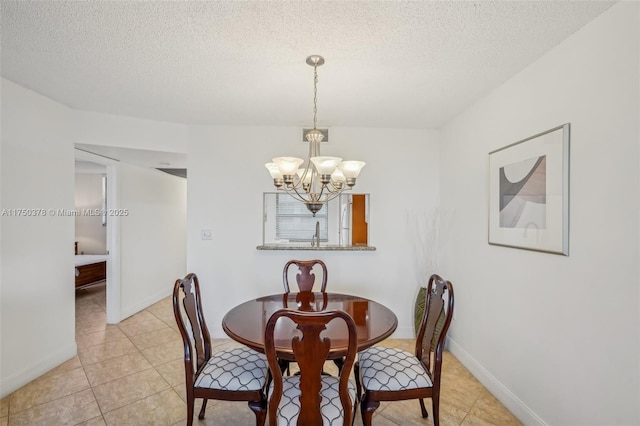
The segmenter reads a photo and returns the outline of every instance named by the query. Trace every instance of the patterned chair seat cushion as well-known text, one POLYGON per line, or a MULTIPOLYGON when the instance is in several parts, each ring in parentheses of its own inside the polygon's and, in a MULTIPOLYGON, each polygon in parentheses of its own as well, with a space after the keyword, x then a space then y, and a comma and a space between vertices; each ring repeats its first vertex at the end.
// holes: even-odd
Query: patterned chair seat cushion
POLYGON ((218 352, 211 357, 195 381, 195 387, 235 391, 238 390, 257 390, 262 389, 265 384, 268 370, 266 357, 262 354, 248 348, 234 348, 236 349, 218 352))
POLYGON ((358 357, 358 361, 362 378, 362 383, 365 389, 373 391, 394 391, 421 388, 427 388, 432 387, 432 382, 423 365, 414 354, 406 351, 393 348, 379 347, 371 347, 359 353, 358 357))
MULTIPOLYGON (((283 376, 283 391, 281 400, 278 409, 278 415, 277 426, 296 426, 298 415, 300 411, 300 375, 283 376)), ((343 425, 344 412, 339 397, 339 378, 327 375, 323 375, 321 379, 322 381, 321 400, 321 412, 323 419, 323 426, 334 425, 343 425)), ((356 388, 354 383, 350 380, 348 383, 348 391, 352 404, 355 404, 356 396, 356 388)), ((269 390, 269 399, 273 391, 273 382, 269 390)))

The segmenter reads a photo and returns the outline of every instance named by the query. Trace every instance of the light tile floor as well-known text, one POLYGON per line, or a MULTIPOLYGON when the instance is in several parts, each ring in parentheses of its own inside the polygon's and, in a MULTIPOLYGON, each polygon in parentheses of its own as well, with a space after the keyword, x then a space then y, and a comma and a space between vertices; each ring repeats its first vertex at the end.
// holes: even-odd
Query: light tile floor
MULTIPOLYGON (((107 325, 105 315, 105 288, 103 284, 76 292, 76 337, 79 355, 0 400, 0 425, 185 425, 186 413, 182 343, 174 320, 170 297, 166 298, 116 325, 107 325)), ((441 424, 446 425, 518 425, 519 421, 471 375, 454 356, 445 351, 443 367, 443 382, 441 396, 441 424)), ((204 422, 197 419, 200 404, 197 400, 194 425, 255 425, 255 417, 244 402, 209 401, 204 422)), ((427 420, 421 417, 418 402, 414 400, 381 404, 374 416, 374 424, 382 426, 432 425, 431 415, 427 420)), ((413 340, 388 339, 381 344, 413 350, 413 340)), ((217 351, 238 345, 230 339, 216 339, 213 346, 217 351)), ((362 425, 359 414, 354 424, 362 425)), ((426 402, 431 414, 430 400, 426 402)))

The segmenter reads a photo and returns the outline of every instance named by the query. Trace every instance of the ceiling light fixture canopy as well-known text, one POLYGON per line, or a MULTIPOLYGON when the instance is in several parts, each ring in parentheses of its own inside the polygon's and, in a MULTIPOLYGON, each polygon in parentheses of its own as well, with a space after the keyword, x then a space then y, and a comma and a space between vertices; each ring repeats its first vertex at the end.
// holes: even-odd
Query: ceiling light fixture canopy
POLYGON ((324 204, 337 196, 347 189, 351 189, 356 183, 356 179, 366 163, 361 161, 343 161, 340 157, 320 156, 320 144, 324 137, 321 131, 317 129, 317 91, 318 77, 317 68, 325 63, 324 57, 317 55, 312 55, 306 58, 306 63, 314 67, 313 128, 305 136, 309 143, 309 156, 306 162, 302 159, 294 157, 277 157, 265 165, 272 177, 276 188, 283 190, 296 199, 304 203, 314 216, 321 209, 324 204))

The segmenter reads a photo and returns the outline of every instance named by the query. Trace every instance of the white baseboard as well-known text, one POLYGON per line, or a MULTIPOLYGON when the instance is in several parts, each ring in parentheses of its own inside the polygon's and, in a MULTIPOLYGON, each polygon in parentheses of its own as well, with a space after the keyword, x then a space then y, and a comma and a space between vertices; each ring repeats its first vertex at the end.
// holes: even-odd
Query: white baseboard
POLYGON ((77 354, 77 347, 75 341, 73 343, 66 345, 55 352, 51 353, 45 358, 40 360, 35 364, 15 372, 0 380, 0 398, 3 398, 23 386, 72 358, 77 354))
POLYGON ((547 425, 547 423, 534 412, 485 368, 453 339, 447 337, 447 346, 449 350, 492 394, 513 414, 525 425, 537 424, 538 425, 547 425))
POLYGON ((398 327, 390 337, 390 338, 401 339, 415 339, 415 331, 413 327, 409 326, 405 327, 398 327))
POLYGON ((212 327, 209 327, 209 331, 212 338, 216 339, 220 339, 224 338, 228 339, 230 338, 224 331, 221 325, 216 325, 212 327))

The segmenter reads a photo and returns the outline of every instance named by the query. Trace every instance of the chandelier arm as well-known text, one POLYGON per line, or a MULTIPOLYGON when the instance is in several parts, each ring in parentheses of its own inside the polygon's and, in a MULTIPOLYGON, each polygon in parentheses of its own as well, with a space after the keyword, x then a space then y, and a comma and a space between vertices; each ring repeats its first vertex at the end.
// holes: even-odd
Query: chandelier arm
POLYGON ((337 193, 335 192, 340 193, 342 192, 346 189, 344 187, 339 189, 340 188, 336 188, 333 184, 333 182, 329 182, 331 183, 326 184, 328 190, 330 194, 337 193), (328 187, 331 186, 331 188, 328 187))
POLYGON ((335 189, 325 194, 324 198, 322 198, 323 192, 317 195, 317 200, 308 199, 302 194, 294 187, 281 187, 280 190, 284 191, 291 196, 297 200, 306 204, 312 202, 316 203, 325 204, 330 201, 334 199, 345 191, 351 189, 346 187, 341 189, 335 189))
POLYGON ((324 201, 325 202, 326 202, 330 201, 343 193, 347 188, 342 188, 344 189, 332 191, 328 194, 327 195, 324 201))
POLYGON ((278 189, 285 191, 288 195, 289 195, 295 199, 304 203, 308 202, 307 201, 304 197, 300 195, 296 188, 288 188, 282 187, 278 189))
POLYGON ((314 202, 314 199, 312 198, 315 194, 313 192, 305 190, 305 194, 301 194, 298 190, 300 189, 300 185, 297 186, 288 188, 287 189, 287 193, 288 193, 304 203, 313 202, 314 202), (294 193, 295 191, 296 196, 295 197, 291 191, 292 189, 294 193))
POLYGON ((323 185, 323 187, 321 191, 318 195, 318 200, 317 202, 323 203, 323 204, 335 198, 341 194, 344 190, 348 189, 350 188, 345 188, 339 189, 335 188, 332 184, 331 186, 333 189, 328 189, 328 183, 327 185, 323 185), (327 193, 325 193, 324 192, 325 188, 327 191, 327 193), (322 198, 323 194, 323 192, 324 194, 324 198, 322 198))
POLYGON ((345 190, 345 189, 346 188, 338 189, 331 183, 330 183, 322 185, 323 186, 319 194, 318 193, 318 198, 321 198, 326 189, 327 192, 324 199, 324 200, 329 201, 329 200, 334 198, 345 190), (330 184, 331 188, 328 188, 330 184))
MULTIPOLYGON (((312 148, 313 143, 309 142, 309 153, 307 159, 307 163, 304 170, 303 176, 301 176, 301 180, 303 180, 305 176, 306 177, 308 173, 312 173, 313 171, 313 165, 310 159, 313 157, 312 148)), ((312 175, 312 180, 313 178, 313 173, 312 175)))
POLYGON ((294 182, 292 184, 288 185, 288 188, 293 189, 297 189, 303 186, 303 180, 296 175, 294 178, 294 182))
POLYGON ((313 168, 312 170, 313 165, 310 160, 313 155, 313 143, 309 142, 309 153, 307 159, 307 163, 305 166, 304 171, 302 175, 298 176, 298 182, 292 186, 295 188, 299 188, 302 187, 306 177, 311 172, 311 181, 314 181, 313 174, 313 168))

